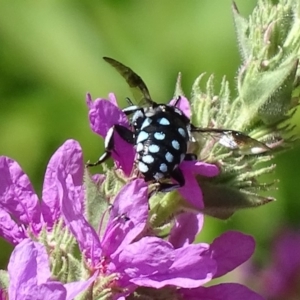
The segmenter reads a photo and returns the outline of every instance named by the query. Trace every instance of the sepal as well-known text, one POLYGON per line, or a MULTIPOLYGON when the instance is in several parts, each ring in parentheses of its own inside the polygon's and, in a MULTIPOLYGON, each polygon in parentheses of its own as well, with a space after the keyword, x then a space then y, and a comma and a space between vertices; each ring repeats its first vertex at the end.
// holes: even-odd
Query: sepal
POLYGON ((3 291, 7 291, 9 286, 9 281, 8 272, 3 270, 0 270, 0 296, 1 294, 2 289, 3 291))

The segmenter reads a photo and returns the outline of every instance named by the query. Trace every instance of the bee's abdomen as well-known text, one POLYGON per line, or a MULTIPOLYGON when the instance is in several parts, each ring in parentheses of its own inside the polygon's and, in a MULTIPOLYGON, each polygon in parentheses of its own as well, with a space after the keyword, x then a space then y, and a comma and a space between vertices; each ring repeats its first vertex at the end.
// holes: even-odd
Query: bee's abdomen
POLYGON ((145 176, 145 180, 157 180, 170 177, 171 172, 177 167, 184 158, 187 150, 188 136, 187 128, 178 120, 169 120, 165 118, 146 118, 136 138, 137 166, 140 172, 145 176))

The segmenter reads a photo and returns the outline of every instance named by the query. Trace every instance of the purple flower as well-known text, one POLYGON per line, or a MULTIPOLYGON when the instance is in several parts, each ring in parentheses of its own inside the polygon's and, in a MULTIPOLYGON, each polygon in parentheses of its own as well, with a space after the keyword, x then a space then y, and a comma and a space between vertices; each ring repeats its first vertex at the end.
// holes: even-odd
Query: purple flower
POLYGON ((49 259, 45 248, 41 243, 34 242, 29 239, 25 239, 16 246, 12 254, 8 266, 9 282, 8 296, 10 300, 21 299, 43 299, 70 300, 80 293, 88 288, 94 279, 93 277, 86 281, 79 281, 71 283, 63 284, 60 282, 51 280, 51 274, 49 266, 49 259))
MULTIPOLYGON (((47 168, 44 184, 42 201, 40 204, 27 177, 16 162, 6 157, 0 159, 1 190, 0 201, 2 217, 0 225, 1 234, 17 245, 10 261, 8 272, 11 278, 8 291, 10 299, 16 299, 16 295, 23 294, 21 299, 26 299, 26 295, 45 295, 44 299, 73 299, 76 295, 90 286, 90 293, 110 295, 110 299, 121 299, 142 288, 161 290, 172 288, 183 297, 193 289, 195 295, 214 295, 214 288, 200 288, 211 280, 229 272, 245 261, 253 254, 254 242, 252 238, 237 232, 228 232, 215 239, 211 245, 206 243, 192 244, 203 225, 203 216, 199 214, 185 213, 176 217, 169 239, 165 240, 155 236, 149 222, 148 185, 143 179, 136 179, 128 183, 115 195, 114 200, 104 213, 110 213, 104 228, 97 229, 104 218, 100 217, 98 224, 93 223, 97 230, 91 225, 85 212, 89 205, 88 192, 84 198, 82 185, 83 173, 82 150, 76 141, 67 141, 52 157, 47 168), (55 255, 50 258, 54 265, 67 261, 63 258, 66 252, 70 258, 62 270, 70 270, 68 284, 52 281, 48 262, 49 258, 44 247, 39 243, 30 241, 27 237, 38 239, 41 232, 41 241, 47 240, 47 248, 51 252, 55 249, 55 255), (73 254, 74 236, 77 241, 84 263, 78 261, 73 254), (86 274, 87 280, 80 281, 77 274, 86 274), (64 229, 62 234, 53 228, 64 229), (67 240, 60 240, 66 233, 67 240), (58 248, 52 248, 56 241, 58 248), (13 229, 9 233, 8 228, 13 229)), ((105 187, 106 181, 105 176, 97 175, 97 188, 105 187)), ((236 288, 247 295, 252 293, 245 288, 236 288)), ((229 292, 233 285, 228 284, 225 288, 229 292)))
POLYGON ((83 198, 82 189, 83 163, 80 145, 75 140, 68 140, 58 149, 49 161, 45 175, 43 187, 42 198, 40 202, 33 188, 28 177, 22 170, 18 163, 10 158, 2 156, 0 158, 0 235, 13 244, 17 244, 30 235, 38 236, 43 228, 50 230, 59 219, 61 215, 59 198, 66 196, 61 194, 61 181, 65 181, 67 177, 72 177, 72 185, 68 188, 77 193, 80 198, 78 205, 82 205, 83 198))
POLYGON ((246 273, 246 281, 252 281, 257 284, 257 290, 268 299, 282 299, 286 300, 291 299, 299 299, 300 261, 300 232, 286 229, 281 231, 275 239, 273 244, 271 257, 269 265, 265 265, 260 269, 253 269, 246 273))
POLYGON ((192 212, 187 212, 177 215, 175 218, 174 224, 170 232, 169 241, 176 248, 182 247, 193 243, 196 237, 200 232, 202 228, 204 220, 204 217, 202 213, 196 214, 192 212))
MULTIPOLYGON (((232 270, 245 261, 251 256, 254 250, 254 243, 253 238, 237 232, 230 232, 222 235, 210 245, 206 243, 191 244, 197 232, 202 225, 202 218, 196 214, 191 225, 186 222, 187 218, 193 216, 188 214, 178 219, 169 241, 153 236, 147 236, 148 206, 147 185, 143 179, 136 179, 123 187, 114 200, 106 228, 101 237, 90 224, 79 209, 78 198, 69 193, 69 198, 64 198, 61 207, 65 222, 77 240, 81 251, 85 256, 91 274, 99 273, 94 285, 96 289, 98 281, 110 282, 109 286, 116 298, 128 295, 139 287, 147 287, 159 289, 169 286, 179 287, 189 289, 197 288, 217 277, 221 276, 232 270), (192 228, 192 233, 183 234, 187 227, 192 228)), ((66 191, 68 179, 62 189, 66 191)))
MULTIPOLYGON (((129 128, 129 123, 126 115, 118 108, 115 95, 111 93, 109 95, 109 100, 101 99, 97 99, 94 103, 92 100, 90 94, 88 94, 86 99, 89 110, 90 125, 93 131, 98 134, 105 138, 107 132, 113 125, 118 124, 122 125, 129 128)), ((114 139, 115 147, 116 151, 113 151, 112 156, 116 164, 116 166, 124 171, 125 175, 129 176, 131 172, 133 165, 135 154, 135 152, 132 146, 126 142, 116 133, 114 139)))
MULTIPOLYGON (((90 126, 94 132, 104 137, 106 136, 107 132, 113 125, 118 124, 130 128, 127 117, 117 105, 115 96, 113 94, 109 94, 109 100, 101 99, 97 99, 93 102, 90 94, 88 94, 86 99, 89 111, 90 126)), ((199 161, 183 161, 179 166, 185 178, 185 185, 178 189, 182 196, 192 204, 195 208, 200 209, 204 208, 202 192, 194 175, 200 175, 210 177, 218 175, 219 171, 217 166, 199 161)), ((117 134, 114 140, 115 144, 115 150, 112 154, 117 167, 122 169, 127 176, 129 176, 134 165, 135 153, 133 146, 127 143, 120 137, 117 134)), ((191 114, 189 102, 185 97, 182 97, 177 107, 190 119, 191 114)), ((173 105, 177 100, 172 100, 169 105, 173 105)))
POLYGON ((206 255, 209 246, 205 244, 191 245, 183 249, 175 249, 171 243, 153 236, 143 236, 143 231, 147 225, 148 215, 148 206, 147 185, 143 179, 137 179, 123 187, 115 199, 107 226, 103 236, 99 237, 95 230, 91 227, 81 212, 76 209, 76 198, 70 197, 69 201, 63 200, 62 211, 66 223, 78 241, 81 252, 85 254, 91 270, 99 270, 99 278, 114 277, 114 286, 130 292, 138 286, 147 286, 158 288, 171 284, 189 288, 201 285, 209 281, 216 272, 216 262, 210 255, 206 255), (191 260, 188 264, 180 260, 183 255, 188 255, 191 260))

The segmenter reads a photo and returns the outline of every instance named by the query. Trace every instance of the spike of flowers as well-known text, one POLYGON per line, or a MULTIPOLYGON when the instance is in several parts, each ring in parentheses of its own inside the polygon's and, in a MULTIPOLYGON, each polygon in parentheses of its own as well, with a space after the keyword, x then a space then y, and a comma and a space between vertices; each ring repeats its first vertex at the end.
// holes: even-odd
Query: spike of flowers
POLYGON ((229 154, 226 148, 220 146, 208 139, 197 139, 195 152, 200 159, 204 159, 208 162, 217 162, 220 169, 220 175, 208 181, 201 177, 201 188, 206 195, 205 202, 205 213, 219 218, 226 219, 238 209, 258 206, 271 202, 273 198, 260 196, 258 192, 269 190, 275 186, 270 183, 261 182, 257 179, 260 175, 269 173, 274 171, 275 165, 270 163, 273 155, 290 147, 295 140, 291 120, 299 99, 299 72, 298 63, 300 51, 299 29, 300 31, 299 2, 294 0, 265 1, 260 0, 248 20, 241 16, 236 5, 233 5, 233 14, 240 51, 242 55, 242 64, 238 72, 237 81, 237 97, 231 97, 228 81, 224 78, 218 93, 214 85, 213 76, 209 77, 206 88, 202 88, 203 74, 193 84, 191 103, 193 113, 192 118, 195 125, 202 127, 225 128, 241 131, 266 144, 273 150, 260 155, 244 156, 229 154))
MULTIPOLYGON (((175 95, 181 95, 180 108, 193 123, 200 128, 231 129, 243 132, 252 137, 253 151, 256 155, 246 155, 237 151, 229 152, 227 148, 219 145, 212 134, 210 138, 200 133, 191 145, 191 149, 201 162, 198 169, 189 161, 191 168, 187 169, 188 163, 183 161, 179 167, 183 172, 187 183, 176 192, 154 197, 149 201, 155 226, 161 226, 167 218, 186 208, 201 211, 218 218, 227 219, 238 209, 256 207, 274 201, 272 197, 260 196, 260 192, 276 188, 273 181, 267 183, 257 180, 259 176, 273 172, 276 166, 270 162, 274 154, 286 149, 295 141, 291 119, 298 103, 299 95, 299 72, 298 64, 300 47, 299 32, 300 28, 299 3, 295 0, 266 1, 260 0, 248 20, 241 16, 235 4, 233 6, 233 13, 237 36, 242 57, 242 64, 237 74, 237 96, 232 98, 227 80, 223 78, 220 91, 216 93, 213 76, 209 76, 205 89, 202 88, 203 74, 197 78, 192 88, 191 106, 183 94, 180 73, 176 84, 175 95), (202 191, 207 196, 203 200, 202 191), (218 170, 213 171, 214 165, 218 170)), ((118 108, 115 96, 111 93, 109 102, 99 98, 93 103, 89 94, 87 98, 91 128, 103 137, 112 125, 119 124, 130 128, 125 114, 118 108)), ((131 174, 135 153, 131 146, 116 135, 114 157, 117 168, 122 168, 126 177, 131 174)))

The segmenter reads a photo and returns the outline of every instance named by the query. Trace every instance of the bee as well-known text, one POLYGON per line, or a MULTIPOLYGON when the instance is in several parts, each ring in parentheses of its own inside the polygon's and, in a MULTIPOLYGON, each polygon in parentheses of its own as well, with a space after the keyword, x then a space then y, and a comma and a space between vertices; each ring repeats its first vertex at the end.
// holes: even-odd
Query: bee
POLYGON ((140 76, 135 73, 132 69, 113 59, 105 56, 103 59, 116 69, 124 78, 132 90, 143 101, 143 105, 135 105, 128 97, 127 100, 130 105, 122 110, 130 118, 131 129, 118 124, 115 125, 109 129, 105 138, 105 152, 96 163, 88 163, 87 166, 95 166, 100 164, 109 158, 114 150, 114 142, 113 138, 114 132, 118 133, 122 139, 135 146, 136 152, 135 162, 139 171, 143 176, 146 182, 153 181, 158 183, 158 191, 168 192, 185 185, 185 179, 179 167, 180 163, 185 160, 193 160, 197 159, 195 154, 187 152, 189 143, 194 141, 193 133, 209 134, 223 146, 233 150, 239 149, 244 154, 256 154, 268 151, 269 149, 266 145, 241 132, 233 130, 212 128, 202 128, 194 126, 189 119, 178 106, 180 102, 181 96, 177 97, 176 101, 172 105, 159 103, 153 101, 146 85, 140 76), (170 178, 174 179, 177 183, 165 181, 170 178))

